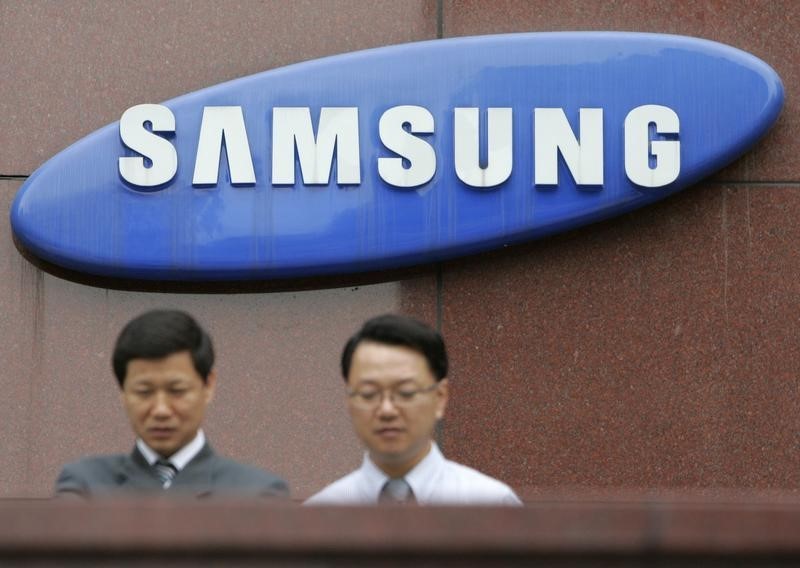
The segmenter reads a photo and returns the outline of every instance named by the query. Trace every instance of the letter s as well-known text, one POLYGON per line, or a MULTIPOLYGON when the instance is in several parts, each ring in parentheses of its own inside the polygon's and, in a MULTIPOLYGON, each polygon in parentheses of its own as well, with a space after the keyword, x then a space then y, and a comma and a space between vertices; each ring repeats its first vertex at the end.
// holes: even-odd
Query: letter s
POLYGON ((151 166, 146 168, 143 157, 119 157, 119 171, 122 178, 129 183, 141 187, 155 187, 169 182, 176 175, 178 162, 177 152, 171 142, 153 133, 156 132, 175 132, 175 118, 170 109, 162 105, 150 104, 140 104, 132 107, 125 111, 120 120, 120 137, 125 146, 151 160, 151 166), (145 122, 151 122, 152 132, 144 127, 145 122))

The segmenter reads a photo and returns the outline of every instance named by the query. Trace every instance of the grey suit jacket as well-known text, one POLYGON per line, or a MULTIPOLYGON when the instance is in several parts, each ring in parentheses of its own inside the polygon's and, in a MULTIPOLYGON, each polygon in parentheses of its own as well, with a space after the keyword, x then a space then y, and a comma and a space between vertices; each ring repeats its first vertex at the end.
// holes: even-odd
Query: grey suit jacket
POLYGON ((284 480, 268 472, 221 457, 206 443, 202 449, 175 477, 169 489, 164 490, 150 465, 135 446, 131 454, 122 454, 88 457, 66 465, 58 477, 55 490, 57 496, 77 496, 85 498, 118 496, 146 493, 204 498, 219 495, 239 497, 271 497, 284 498, 288 496, 288 486, 284 480))

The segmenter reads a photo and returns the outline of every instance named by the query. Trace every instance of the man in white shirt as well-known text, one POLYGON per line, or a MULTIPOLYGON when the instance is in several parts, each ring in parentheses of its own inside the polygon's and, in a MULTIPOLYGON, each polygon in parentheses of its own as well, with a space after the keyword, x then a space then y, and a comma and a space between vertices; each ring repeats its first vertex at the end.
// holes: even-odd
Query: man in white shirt
POLYGON ((213 368, 214 352, 210 337, 188 313, 172 310, 152 310, 126 324, 116 342, 112 363, 120 389, 120 397, 137 438, 132 453, 88 457, 64 466, 56 484, 56 495, 61 496, 95 497, 148 492, 153 494, 206 497, 220 494, 253 497, 285 497, 288 493, 286 482, 271 473, 224 458, 212 450, 201 427, 207 406, 212 400, 216 385, 216 374, 213 368))
POLYGON ((452 505, 521 505, 520 500, 507 485, 466 466, 445 459, 433 439, 435 425, 443 416, 448 401, 447 356, 443 339, 439 333, 421 322, 400 315, 383 315, 370 320, 346 343, 341 360, 342 373, 346 383, 349 412, 356 432, 367 450, 361 467, 328 486, 305 502, 310 505, 365 505, 381 503, 406 503, 452 505))

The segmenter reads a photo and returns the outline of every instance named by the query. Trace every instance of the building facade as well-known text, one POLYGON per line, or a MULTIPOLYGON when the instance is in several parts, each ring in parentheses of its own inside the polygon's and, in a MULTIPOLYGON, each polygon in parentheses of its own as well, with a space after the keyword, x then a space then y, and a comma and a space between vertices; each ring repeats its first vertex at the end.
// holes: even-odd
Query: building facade
POLYGON ((541 492, 616 489, 800 489, 800 253, 800 144, 794 138, 800 119, 794 94, 798 88, 800 5, 793 1, 518 1, 480 2, 438 0, 245 2, 0 2, 0 48, 4 81, 0 81, 0 197, 7 211, 16 191, 38 166, 74 141, 119 118, 124 109, 143 102, 157 103, 207 86, 300 61, 379 46, 457 36, 536 31, 619 30, 681 34, 715 40, 748 51, 771 65, 783 79, 787 99, 780 119, 766 137, 734 164, 675 196, 635 212, 554 237, 493 252, 410 269, 345 277, 221 286, 157 285, 79 277, 38 263, 16 248, 7 221, 0 244, 0 357, 4 363, 0 376, 0 497, 47 497, 61 464, 87 454, 127 451, 133 444, 109 365, 115 333, 129 318, 151 307, 174 307, 190 311, 212 332, 218 352, 219 384, 206 432, 220 452, 277 472, 289 480, 296 498, 303 498, 358 464, 361 455, 346 414, 337 358, 346 339, 367 317, 390 311, 410 314, 441 329, 451 353, 451 405, 440 431, 440 442, 448 456, 506 481, 529 499, 541 492))

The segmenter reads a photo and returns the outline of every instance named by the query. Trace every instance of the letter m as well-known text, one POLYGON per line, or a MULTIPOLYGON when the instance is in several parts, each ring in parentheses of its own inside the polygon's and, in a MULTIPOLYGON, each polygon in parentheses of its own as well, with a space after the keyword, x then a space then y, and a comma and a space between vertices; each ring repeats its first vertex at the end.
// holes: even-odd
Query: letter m
POLYGON ((272 184, 277 185, 290 185, 295 183, 295 147, 304 185, 328 185, 335 150, 336 156, 337 184, 358 184, 361 180, 360 173, 358 115, 357 107, 322 107, 316 137, 312 128, 310 108, 306 107, 274 107, 273 112, 272 153, 272 184))

